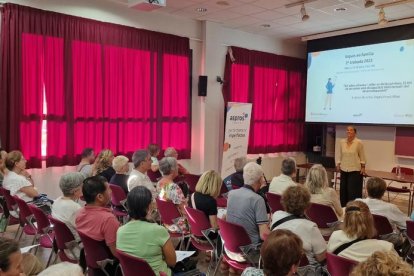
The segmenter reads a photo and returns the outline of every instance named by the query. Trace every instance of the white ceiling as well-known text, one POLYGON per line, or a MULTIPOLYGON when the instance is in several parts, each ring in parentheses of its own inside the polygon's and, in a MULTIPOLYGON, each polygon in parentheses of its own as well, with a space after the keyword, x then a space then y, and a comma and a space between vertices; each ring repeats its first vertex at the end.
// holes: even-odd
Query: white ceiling
MULTIPOLYGON (((317 0, 313 2, 305 4, 306 10, 310 18, 306 22, 301 21, 300 5, 286 9, 285 5, 294 2, 298 2, 298 0, 167 0, 167 6, 151 12, 154 13, 161 13, 198 20, 205 20, 219 23, 226 27, 240 30, 252 33, 257 33, 277 37, 281 39, 290 39, 313 34, 344 29, 377 23, 379 10, 374 7, 364 8, 364 0, 317 0), (197 8, 207 8, 207 12, 201 13, 196 11, 197 8), (334 8, 346 8, 346 11, 338 12, 334 8), (269 24, 271 27, 263 27, 262 24, 269 24), (227 2, 229 5, 223 5, 222 2, 227 2)), ((386 18, 390 21, 414 17, 414 1, 410 3, 397 5, 385 8, 386 18)), ((380 4, 388 3, 400 0, 376 0, 375 3, 380 4)), ((127 0, 112 0, 127 6, 127 0)))

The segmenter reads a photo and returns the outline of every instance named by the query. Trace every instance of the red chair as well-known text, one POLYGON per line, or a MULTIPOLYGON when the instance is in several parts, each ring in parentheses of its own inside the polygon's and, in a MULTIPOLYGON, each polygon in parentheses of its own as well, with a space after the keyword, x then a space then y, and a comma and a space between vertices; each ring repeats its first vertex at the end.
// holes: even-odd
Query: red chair
MULTIPOLYGON (((148 263, 144 260, 134 256, 124 253, 123 251, 117 250, 117 255, 119 259, 121 266, 123 276, 135 276, 139 274, 140 275, 152 276, 156 276, 156 275, 148 263)), ((164 272, 160 272, 159 275, 162 276, 168 276, 164 272)))
POLYGON ((19 209, 19 214, 20 226, 23 228, 19 237, 19 241, 21 238, 23 233, 24 233, 29 236, 33 236, 33 239, 32 244, 34 244, 36 240, 37 234, 37 230, 32 221, 32 220, 34 216, 30 209, 25 201, 16 196, 13 196, 14 201, 16 202, 19 209))
POLYGON ((268 204, 270 208, 272 213, 277 212, 275 211, 283 210, 283 207, 281 203, 281 195, 269 192, 265 194, 268 202, 268 204))
POLYGON ((126 204, 125 205, 127 196, 122 188, 118 186, 113 184, 109 184, 112 192, 111 197, 112 212, 118 219, 121 223, 125 223, 127 219, 128 216, 126 204))
MULTIPOLYGON (((174 224, 174 222, 177 218, 182 217, 182 216, 175 205, 171 202, 161 200, 158 198, 156 198, 156 202, 158 211, 160 215, 161 223, 168 226, 174 224)), ((184 239, 189 236, 188 233, 181 233, 173 232, 169 231, 170 236, 173 238, 180 238, 180 248, 183 249, 184 247, 184 239)))
POLYGON ((190 194, 195 192, 195 188, 197 183, 198 183, 200 177, 201 177, 200 175, 190 174, 185 174, 184 176, 183 174, 183 179, 189 186, 190 194))
POLYGON ((54 227, 55 233, 54 239, 55 239, 58 252, 57 254, 62 262, 78 263, 79 259, 77 255, 74 250, 75 248, 79 248, 78 243, 70 230, 67 225, 63 222, 50 216, 48 218, 54 227), (69 251, 75 259, 68 256, 65 252, 65 250, 69 251))
MULTIPOLYGON (((410 188, 400 188, 392 186, 390 185, 394 182, 392 181, 388 184, 387 188, 388 202, 390 202, 390 199, 389 192, 397 193, 408 194, 409 197, 408 202, 408 215, 411 215, 411 213, 413 206, 413 197, 412 192, 410 188)), ((400 167, 400 173, 404 175, 414 175, 414 169, 405 167, 400 167)), ((397 167, 392 168, 392 173, 397 173, 397 167)))
POLYGON ((375 227, 377 231, 377 235, 379 238, 383 238, 390 234, 394 233, 393 227, 392 226, 390 222, 385 216, 374 214, 372 214, 373 216, 375 227))
MULTIPOLYGON (((30 204, 28 206, 30 210, 34 216, 36 223, 37 232, 36 239, 39 243, 41 248, 46 248, 51 249, 51 252, 49 256, 48 261, 46 266, 49 266, 53 253, 54 253, 53 248, 53 243, 54 235, 53 227, 50 222, 46 215, 41 209, 34 205, 30 204)), ((36 251, 37 253, 37 247, 36 249, 35 253, 36 251)))
POLYGON ((352 260, 348 259, 335 255, 331 253, 326 253, 327 266, 328 272, 329 272, 331 276, 349 276, 354 267, 355 267, 358 263, 352 260))
MULTIPOLYGON (((241 254, 240 246, 244 246, 249 245, 252 243, 245 229, 241 226, 237 224, 226 221, 218 218, 218 224, 220 229, 219 231, 223 242, 224 248, 232 252, 241 254)), ((231 259, 226 255, 225 250, 221 250, 222 253, 220 259, 223 258, 227 262, 229 266, 236 270, 241 271, 252 265, 246 262, 241 263, 231 259)))
POLYGON ((211 226, 209 221, 205 214, 201 211, 189 207, 185 207, 187 215, 188 223, 189 221, 192 236, 191 237, 191 242, 195 248, 201 251, 212 251, 213 253, 207 272, 208 276, 210 271, 213 267, 215 262, 218 262, 217 257, 216 246, 215 241, 212 241, 207 235, 215 230, 211 226), (208 243, 198 241, 201 239, 207 239, 208 243))
MULTIPOLYGON (((310 207, 305 211, 305 214, 307 218, 317 224, 318 228, 321 229, 327 229, 333 230, 330 232, 332 232, 336 225, 340 223, 333 209, 329 206, 321 204, 315 203, 311 203, 310 207)), ((325 240, 329 240, 330 234, 329 235, 325 235, 323 236, 325 240)))
POLYGON ((147 171, 147 175, 150 179, 152 183, 153 182, 155 183, 159 181, 159 180, 162 176, 159 170, 158 170, 155 172, 154 173, 151 169, 147 171))
POLYGON ((85 234, 78 231, 79 236, 83 244, 84 248, 86 262, 88 269, 88 275, 96 276, 103 275, 109 276, 114 274, 114 272, 108 271, 106 267, 109 264, 114 265, 115 259, 107 245, 106 246, 105 241, 97 241, 89 237, 85 234))

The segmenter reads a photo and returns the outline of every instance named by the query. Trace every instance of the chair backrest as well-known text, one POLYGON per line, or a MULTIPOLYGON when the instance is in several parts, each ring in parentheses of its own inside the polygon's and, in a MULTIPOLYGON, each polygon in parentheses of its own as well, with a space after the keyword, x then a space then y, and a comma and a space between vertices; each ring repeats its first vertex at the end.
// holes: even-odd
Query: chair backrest
POLYGON ((159 178, 163 177, 162 176, 159 170, 158 170, 155 172, 154 173, 151 169, 147 171, 147 175, 153 183, 154 182, 158 182, 159 178))
MULTIPOLYGON (((406 167, 400 167, 400 171, 402 174, 409 175, 414 175, 414 169, 406 167)), ((397 173, 397 167, 393 167, 392 172, 393 173, 397 173)))
POLYGON ((326 253, 327 265, 328 272, 329 272, 331 276, 349 276, 352 270, 357 264, 355 261, 338 256, 330 253, 326 253))
POLYGON ((55 232, 55 236, 56 244, 59 250, 60 250, 68 249, 69 248, 65 245, 75 240, 75 238, 73 234, 65 223, 57 219, 56 219, 49 215, 48 217, 50 222, 53 224, 55 232))
POLYGON ((235 253, 241 253, 240 246, 250 245, 252 243, 250 238, 245 229, 240 225, 223 220, 218 218, 218 226, 219 224, 221 238, 223 239, 225 248, 235 253))
POLYGON ((185 207, 186 212, 187 214, 187 218, 190 225, 191 233, 196 236, 199 237, 203 237, 202 231, 211 228, 211 225, 205 214, 202 211, 188 207, 185 207))
POLYGON ((4 188, 5 187, 0 187, 0 193, 4 198, 6 202, 7 208, 10 210, 8 211, 12 211, 16 209, 17 204, 14 199, 10 194, 10 191, 4 188))
POLYGON ((30 209, 27 203, 23 200, 16 196, 13 196, 13 198, 17 204, 17 205, 19 209, 19 216, 22 221, 22 222, 29 223, 28 218, 30 218, 33 214, 30 209))
POLYGON ((148 263, 144 260, 134 256, 127 254, 126 253, 119 250, 117 250, 117 255, 121 264, 122 272, 123 272, 123 276, 134 276, 139 274, 140 275, 155 276, 154 272, 148 263))
POLYGON ((110 187, 112 192, 111 197, 111 201, 112 205, 117 206, 117 207, 122 206, 121 201, 125 200, 127 196, 126 196, 125 192, 120 186, 112 184, 109 184, 110 187))
POLYGON ((161 219, 162 223, 170 225, 174 223, 174 219, 175 219, 182 216, 181 215, 178 210, 174 203, 168 201, 164 201, 158 198, 156 198, 156 202, 157 206, 161 219))
POLYGON ((373 216, 375 227, 377 231, 377 235, 380 236, 388 234, 393 233, 393 229, 391 224, 390 222, 385 216, 373 214, 373 216))
POLYGON ((183 175, 183 177, 184 180, 189 186, 190 193, 194 193, 196 185, 199 180, 201 176, 200 175, 190 174, 187 174, 183 175))
POLYGON ((51 231, 51 227, 50 222, 46 214, 38 207, 32 204, 27 205, 34 216, 37 224, 37 232, 40 234, 47 234, 50 229, 51 231))
POLYGON ((338 219, 332 207, 326 205, 315 203, 311 203, 309 207, 305 212, 306 216, 312 221, 317 224, 318 228, 329 228, 329 224, 338 221, 338 219))
POLYGON ((98 262, 108 259, 114 259, 114 258, 108 247, 105 243, 105 241, 97 241, 89 237, 85 234, 81 232, 78 231, 79 236, 83 244, 85 253, 86 263, 88 267, 95 269, 100 269, 98 262))
POLYGON ((268 204, 272 212, 273 213, 279 210, 283 210, 283 207, 281 203, 281 195, 273 193, 268 192, 267 194, 266 192, 266 196, 268 204))

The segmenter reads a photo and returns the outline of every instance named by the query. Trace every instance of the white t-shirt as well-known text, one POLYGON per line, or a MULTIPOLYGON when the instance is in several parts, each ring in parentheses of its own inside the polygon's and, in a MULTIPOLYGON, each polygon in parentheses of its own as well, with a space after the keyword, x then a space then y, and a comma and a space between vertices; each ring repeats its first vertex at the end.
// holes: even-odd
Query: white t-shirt
MULTIPOLYGON (((307 256, 310 263, 313 264, 317 263, 314 256, 322 253, 327 250, 326 243, 323 237, 316 224, 310 220, 304 219, 292 219, 281 224, 277 226, 274 230, 279 229, 285 229, 291 231, 300 237, 303 243, 303 248, 307 256)), ((292 215, 284 211, 276 211, 272 217, 272 225, 276 222, 286 217, 292 215)))
MULTIPOLYGON (((357 262, 363 262, 375 252, 378 251, 394 251, 393 244, 387 241, 374 239, 367 239, 355 243, 350 246, 339 253, 338 256, 353 260, 357 262)), ((343 244, 350 242, 356 239, 356 237, 348 237, 343 230, 339 230, 333 232, 329 240, 327 250, 329 252, 334 252, 337 248, 343 244)))
POLYGON ((269 192, 282 195, 281 194, 289 187, 298 185, 292 180, 292 178, 291 177, 283 174, 273 178, 269 186, 269 192))
POLYGON ((364 199, 357 199, 367 204, 372 214, 381 215, 387 217, 390 222, 395 226, 397 226, 404 229, 406 228, 406 221, 411 219, 403 213, 397 206, 391 203, 385 202, 385 201, 372 198, 366 198, 364 199))
POLYGON ((10 193, 13 197, 15 195, 20 198, 26 202, 33 201, 33 198, 32 198, 28 196, 24 193, 19 190, 22 188, 27 187, 31 187, 32 183, 23 176, 20 175, 12 171, 9 171, 4 178, 3 183, 4 188, 10 191, 10 193))
POLYGON ((77 171, 83 174, 85 178, 92 176, 92 165, 88 164, 84 164, 82 165, 78 165, 77 171))
POLYGON ((157 197, 156 190, 154 185, 146 174, 144 174, 139 171, 135 169, 133 169, 128 179, 127 185, 128 189, 128 191, 131 191, 134 187, 139 186, 144 186, 148 188, 151 192, 154 200, 157 197))
POLYGON ((79 241, 80 239, 76 229, 75 221, 78 210, 82 208, 81 207, 80 205, 74 201, 69 199, 63 199, 62 197, 58 197, 54 202, 51 209, 52 209, 52 217, 53 217, 65 223, 71 231, 73 234, 76 240, 79 241))

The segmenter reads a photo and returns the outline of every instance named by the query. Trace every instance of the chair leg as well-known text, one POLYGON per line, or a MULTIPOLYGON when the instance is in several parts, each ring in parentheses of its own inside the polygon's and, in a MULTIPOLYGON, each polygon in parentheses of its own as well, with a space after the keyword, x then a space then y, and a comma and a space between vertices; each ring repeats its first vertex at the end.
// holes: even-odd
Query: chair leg
POLYGON ((18 239, 20 241, 22 237, 24 230, 23 232, 23 227, 21 227, 20 235, 18 239))
POLYGON ((221 262, 222 262, 223 256, 221 255, 217 262, 213 275, 214 276, 215 276, 217 272, 221 262))
POLYGON ((52 257, 54 254, 53 255, 54 252, 52 248, 51 251, 51 252, 49 256, 48 261, 46 265, 47 268, 50 264, 52 257))

